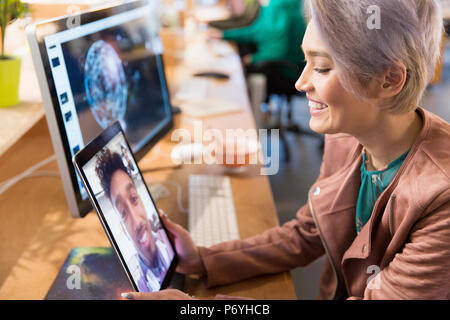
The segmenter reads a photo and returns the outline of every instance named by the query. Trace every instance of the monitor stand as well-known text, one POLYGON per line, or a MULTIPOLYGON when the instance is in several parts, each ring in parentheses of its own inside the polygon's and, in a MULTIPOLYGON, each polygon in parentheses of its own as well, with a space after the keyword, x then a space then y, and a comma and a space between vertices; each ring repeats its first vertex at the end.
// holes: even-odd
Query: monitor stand
MULTIPOLYGON (((121 299, 121 293, 134 291, 114 251, 111 247, 77 247, 72 249, 49 290, 45 298, 47 300, 112 300, 121 299)), ((170 287, 181 290, 183 290, 184 284, 184 275, 177 273, 173 276, 170 287)))

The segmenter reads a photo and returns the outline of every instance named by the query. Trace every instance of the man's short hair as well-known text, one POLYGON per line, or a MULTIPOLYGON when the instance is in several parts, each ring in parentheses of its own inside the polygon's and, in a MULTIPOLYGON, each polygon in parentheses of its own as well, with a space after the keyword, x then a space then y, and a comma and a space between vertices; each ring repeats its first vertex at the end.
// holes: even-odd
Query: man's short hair
POLYGON ((113 174, 118 170, 121 170, 129 176, 128 172, 126 168, 123 163, 122 158, 118 153, 112 152, 108 149, 101 151, 101 154, 97 157, 95 169, 96 173, 100 180, 101 185, 106 194, 109 199, 111 190, 110 186, 113 174))

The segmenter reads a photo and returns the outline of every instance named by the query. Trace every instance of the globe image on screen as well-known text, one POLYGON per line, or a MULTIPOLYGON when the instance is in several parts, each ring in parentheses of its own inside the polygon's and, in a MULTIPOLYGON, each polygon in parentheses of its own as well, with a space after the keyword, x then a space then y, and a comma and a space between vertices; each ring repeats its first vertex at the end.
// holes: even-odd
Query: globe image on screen
POLYGON ((103 40, 98 40, 92 44, 88 51, 84 68, 84 83, 86 95, 92 114, 99 125, 104 129, 116 121, 119 121, 124 128, 124 118, 127 106, 127 86, 125 72, 123 68, 122 62, 113 47, 103 40))

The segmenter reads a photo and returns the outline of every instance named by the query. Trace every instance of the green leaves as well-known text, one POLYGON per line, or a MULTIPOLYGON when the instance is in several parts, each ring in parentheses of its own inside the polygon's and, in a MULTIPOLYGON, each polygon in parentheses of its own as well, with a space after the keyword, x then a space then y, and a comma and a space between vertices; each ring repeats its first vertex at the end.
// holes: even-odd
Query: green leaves
POLYGON ((0 59, 5 59, 4 48, 6 29, 9 24, 13 22, 17 19, 22 17, 28 12, 28 8, 19 0, 0 0, 0 21, 1 43, 1 52, 0 59))
POLYGON ((1 27, 6 26, 14 21, 14 20, 24 16, 28 11, 26 6, 19 0, 0 0, 0 12, 4 13, 0 16, 0 25, 1 27))

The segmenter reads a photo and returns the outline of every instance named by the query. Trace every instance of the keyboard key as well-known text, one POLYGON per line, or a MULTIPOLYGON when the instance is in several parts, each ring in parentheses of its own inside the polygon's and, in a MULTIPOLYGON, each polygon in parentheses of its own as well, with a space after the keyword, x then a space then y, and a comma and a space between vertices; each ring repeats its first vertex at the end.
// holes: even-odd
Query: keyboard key
POLYGON ((230 178, 223 176, 195 175, 189 176, 189 212, 188 225, 189 231, 195 244, 199 246, 210 246, 222 242, 231 240, 240 239, 239 235, 231 187, 230 178))

